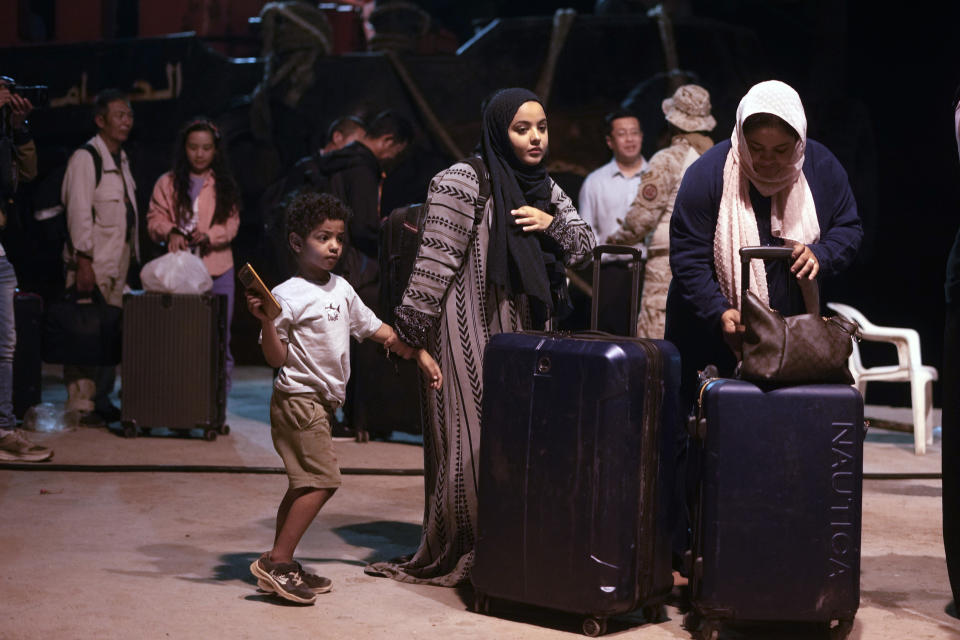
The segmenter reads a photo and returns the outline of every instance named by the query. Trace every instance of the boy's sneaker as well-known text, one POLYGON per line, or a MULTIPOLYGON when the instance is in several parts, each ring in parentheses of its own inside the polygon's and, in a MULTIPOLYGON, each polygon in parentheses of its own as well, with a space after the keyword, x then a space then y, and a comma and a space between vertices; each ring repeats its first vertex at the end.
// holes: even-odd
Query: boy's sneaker
POLYGON ((302 604, 313 604, 317 598, 317 594, 310 590, 303 581, 299 564, 294 562, 288 563, 272 563, 264 554, 250 565, 251 573, 258 578, 258 585, 262 581, 281 597, 302 604))
MULTIPOLYGON (((300 575, 302 580, 308 589, 319 595, 331 591, 333 582, 329 579, 306 571, 299 562, 293 562, 300 568, 300 575)), ((274 590, 271 584, 264 579, 258 577, 258 586, 262 591, 273 592, 274 590)), ((260 558, 265 558, 270 552, 265 552, 260 558)))
MULTIPOLYGON (((301 570, 300 576, 307 588, 317 595, 326 593, 332 590, 332 581, 327 578, 301 570)), ((259 589, 268 592, 273 592, 274 590, 271 584, 262 578, 258 578, 257 584, 259 589)))
POLYGON ((0 460, 7 461, 21 461, 38 462, 50 459, 53 455, 53 450, 36 444, 27 439, 21 430, 6 432, 0 439, 0 460))

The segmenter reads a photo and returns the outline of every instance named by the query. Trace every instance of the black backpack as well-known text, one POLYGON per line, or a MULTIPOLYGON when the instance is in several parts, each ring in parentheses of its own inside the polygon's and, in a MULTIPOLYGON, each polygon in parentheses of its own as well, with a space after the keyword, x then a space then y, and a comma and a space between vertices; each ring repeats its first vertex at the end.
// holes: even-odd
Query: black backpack
MULTIPOLYGON (((424 221, 427 211, 426 203, 417 203, 394 209, 381 223, 379 260, 380 264, 380 287, 379 298, 381 319, 388 324, 394 325, 393 309, 401 304, 403 295, 409 281, 422 238, 424 221)), ((490 195, 490 182, 484 162, 479 156, 471 156, 461 161, 472 165, 479 179, 479 191, 474 213, 474 228, 480 223, 486 202, 490 195)))
POLYGON ((329 178, 321 169, 315 153, 299 160, 290 171, 282 175, 265 189, 259 200, 259 206, 264 231, 263 242, 265 243, 263 261, 267 277, 269 281, 281 282, 293 275, 296 271, 296 265, 289 251, 284 222, 286 206, 296 194, 306 191, 313 191, 319 193, 329 192, 329 178))

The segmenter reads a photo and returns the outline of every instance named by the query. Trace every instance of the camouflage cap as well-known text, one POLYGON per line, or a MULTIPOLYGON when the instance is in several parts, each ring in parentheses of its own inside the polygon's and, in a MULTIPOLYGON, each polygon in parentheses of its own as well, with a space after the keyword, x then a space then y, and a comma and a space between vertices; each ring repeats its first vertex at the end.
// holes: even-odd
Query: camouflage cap
POLYGON ((716 121, 711 114, 711 105, 709 92, 699 85, 687 84, 678 88, 672 97, 663 101, 662 108, 667 121, 684 131, 710 131, 716 127, 716 121))

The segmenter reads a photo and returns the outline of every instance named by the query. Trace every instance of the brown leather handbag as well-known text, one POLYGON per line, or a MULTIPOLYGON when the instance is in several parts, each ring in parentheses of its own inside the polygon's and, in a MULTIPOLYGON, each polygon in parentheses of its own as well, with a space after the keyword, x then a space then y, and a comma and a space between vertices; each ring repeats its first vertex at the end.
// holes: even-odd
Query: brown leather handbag
POLYGON ((789 259, 793 250, 786 247, 745 247, 740 250, 742 269, 741 320, 746 328, 743 343, 740 377, 755 383, 783 385, 792 384, 839 383, 852 384, 853 380, 848 367, 848 360, 853 348, 852 340, 858 336, 859 327, 853 322, 840 316, 824 317, 820 315, 819 290, 815 281, 802 289, 807 313, 785 317, 760 301, 749 289, 750 259, 789 259))

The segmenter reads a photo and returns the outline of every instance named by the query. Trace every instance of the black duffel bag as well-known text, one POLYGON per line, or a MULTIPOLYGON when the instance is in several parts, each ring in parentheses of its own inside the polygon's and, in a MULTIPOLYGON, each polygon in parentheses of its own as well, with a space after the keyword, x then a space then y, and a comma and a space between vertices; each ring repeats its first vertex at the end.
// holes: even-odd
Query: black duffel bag
POLYGON ((122 346, 121 338, 122 320, 122 309, 107 304, 99 290, 95 286, 90 297, 80 297, 74 288, 67 289, 61 298, 49 306, 45 313, 43 337, 43 359, 45 363, 94 366, 108 366, 120 363, 122 346))

